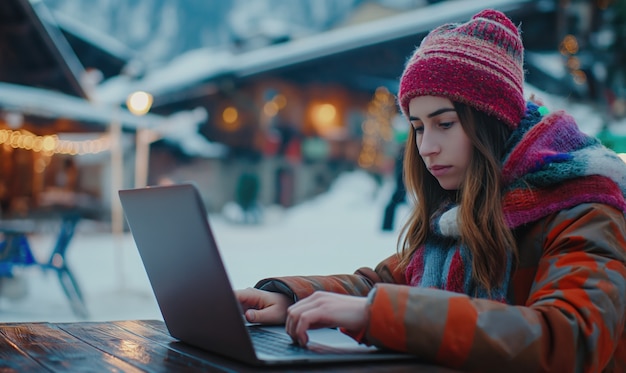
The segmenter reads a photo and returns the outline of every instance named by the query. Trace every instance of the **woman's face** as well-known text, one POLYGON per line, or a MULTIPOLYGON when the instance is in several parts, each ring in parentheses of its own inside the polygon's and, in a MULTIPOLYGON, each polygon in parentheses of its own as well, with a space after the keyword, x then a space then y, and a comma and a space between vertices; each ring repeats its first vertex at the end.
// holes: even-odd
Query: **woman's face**
POLYGON ((457 190, 460 186, 471 159, 473 147, 461 124, 452 102, 447 98, 431 96, 420 96, 411 100, 409 104, 409 119, 413 129, 418 151, 429 172, 436 178, 443 189, 448 190, 457 190))

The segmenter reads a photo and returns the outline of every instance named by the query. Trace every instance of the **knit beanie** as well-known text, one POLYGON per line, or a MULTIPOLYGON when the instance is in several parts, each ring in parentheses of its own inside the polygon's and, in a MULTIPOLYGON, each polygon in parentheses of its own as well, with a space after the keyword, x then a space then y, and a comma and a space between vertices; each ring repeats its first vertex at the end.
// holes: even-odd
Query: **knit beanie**
POLYGON ((519 31, 509 18, 499 11, 488 9, 475 14, 470 21, 462 24, 445 24, 431 31, 424 39, 407 62, 400 80, 398 99, 402 113, 409 118, 409 103, 413 98, 426 95, 446 97, 452 101, 461 102, 499 119, 512 129, 516 128, 525 111, 525 102, 523 94, 523 46, 519 31))

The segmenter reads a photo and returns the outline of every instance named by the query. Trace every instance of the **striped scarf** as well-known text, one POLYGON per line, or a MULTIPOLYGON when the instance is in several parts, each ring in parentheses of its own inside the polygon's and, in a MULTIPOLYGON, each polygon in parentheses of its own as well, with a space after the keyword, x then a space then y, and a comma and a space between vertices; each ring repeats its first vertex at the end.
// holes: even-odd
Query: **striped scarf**
MULTIPOLYGON (((512 229, 531 223, 563 209, 571 208, 582 203, 604 203, 626 212, 626 164, 612 151, 603 146, 597 139, 581 132, 572 117, 561 111, 544 116, 545 108, 529 102, 526 113, 519 126, 512 134, 507 145, 508 152, 504 159, 502 171, 504 184, 503 206, 506 223, 512 229)), ((436 288, 507 303, 507 297, 512 268, 512 256, 507 257, 507 268, 502 282, 490 292, 473 280, 471 271, 472 255, 468 248, 461 244, 457 218, 458 206, 447 203, 432 215, 430 233, 425 242, 414 254, 406 270, 406 281, 413 286, 436 288)))

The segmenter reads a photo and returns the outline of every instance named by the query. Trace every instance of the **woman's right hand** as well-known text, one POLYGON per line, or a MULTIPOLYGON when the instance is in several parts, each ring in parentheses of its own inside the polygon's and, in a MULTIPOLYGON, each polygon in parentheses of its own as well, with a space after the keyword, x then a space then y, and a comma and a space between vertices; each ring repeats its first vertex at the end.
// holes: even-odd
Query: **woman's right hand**
POLYGON ((284 324, 287 317, 287 310, 294 302, 287 295, 280 293, 266 291, 253 288, 247 288, 240 290, 235 290, 235 294, 243 309, 246 320, 252 323, 277 324, 284 324))

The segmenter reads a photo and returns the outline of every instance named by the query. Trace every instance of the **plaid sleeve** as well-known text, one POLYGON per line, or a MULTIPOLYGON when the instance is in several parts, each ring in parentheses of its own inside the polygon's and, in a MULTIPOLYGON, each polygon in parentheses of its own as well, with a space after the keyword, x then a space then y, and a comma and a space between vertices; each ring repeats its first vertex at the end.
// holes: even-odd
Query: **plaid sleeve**
POLYGON ((626 225, 622 212, 600 204, 585 204, 556 214, 538 223, 529 233, 537 235, 537 245, 542 245, 542 255, 525 305, 514 306, 445 291, 387 284, 378 284, 369 304, 370 320, 363 337, 368 343, 412 353, 426 360, 451 367, 481 371, 502 371, 539 372, 543 371, 626 372, 626 335, 624 331, 626 287, 625 249, 626 245, 626 225))

